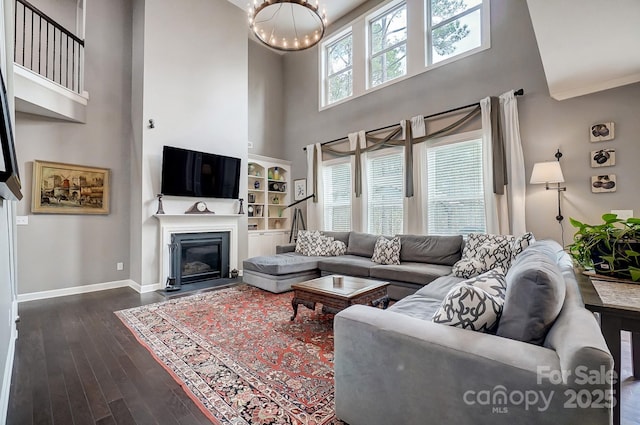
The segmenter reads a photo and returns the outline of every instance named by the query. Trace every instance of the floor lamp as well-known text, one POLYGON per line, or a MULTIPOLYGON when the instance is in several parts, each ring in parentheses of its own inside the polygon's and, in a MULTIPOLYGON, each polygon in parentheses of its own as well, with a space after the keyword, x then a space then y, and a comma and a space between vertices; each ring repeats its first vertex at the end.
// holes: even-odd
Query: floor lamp
MULTIPOLYGON (((294 209, 290 233, 289 243, 295 242, 297 238, 297 234, 299 230, 306 230, 306 226, 302 212, 300 208, 294 208, 294 209)), ((291 204, 286 206, 285 209, 296 205, 309 199, 314 197, 315 195, 312 194, 291 204)))

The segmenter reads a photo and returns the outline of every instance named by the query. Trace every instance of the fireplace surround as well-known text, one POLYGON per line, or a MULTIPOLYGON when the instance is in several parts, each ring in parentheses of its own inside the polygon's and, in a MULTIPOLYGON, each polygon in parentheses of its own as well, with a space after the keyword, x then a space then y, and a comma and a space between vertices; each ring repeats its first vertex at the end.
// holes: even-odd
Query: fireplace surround
POLYGON ((164 289, 166 280, 170 275, 170 266, 171 262, 169 246, 172 242, 173 235, 178 234, 223 233, 228 233, 229 247, 228 268, 226 272, 222 277, 228 277, 229 270, 238 269, 238 235, 239 231, 238 221, 243 216, 236 214, 157 214, 153 216, 158 220, 160 227, 158 242, 158 280, 156 284, 156 289, 164 289))

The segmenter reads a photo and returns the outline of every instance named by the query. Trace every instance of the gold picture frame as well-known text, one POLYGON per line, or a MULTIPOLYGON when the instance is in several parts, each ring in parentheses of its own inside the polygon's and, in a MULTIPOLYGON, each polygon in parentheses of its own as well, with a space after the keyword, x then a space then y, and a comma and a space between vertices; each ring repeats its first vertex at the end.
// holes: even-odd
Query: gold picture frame
POLYGON ((110 169, 36 160, 33 167, 33 184, 31 212, 36 213, 59 214, 109 214, 110 184, 109 186, 110 169))

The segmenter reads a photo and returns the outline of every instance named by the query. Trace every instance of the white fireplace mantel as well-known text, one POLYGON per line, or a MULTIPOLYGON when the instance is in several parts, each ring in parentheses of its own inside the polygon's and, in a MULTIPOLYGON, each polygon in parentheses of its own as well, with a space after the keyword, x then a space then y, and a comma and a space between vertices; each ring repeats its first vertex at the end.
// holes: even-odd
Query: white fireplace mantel
POLYGON ((169 246, 172 234, 181 233, 224 232, 229 232, 229 245, 230 250, 229 257, 229 270, 238 269, 238 222, 242 214, 156 214, 154 215, 158 220, 160 225, 159 242, 159 267, 160 285, 164 285, 169 275, 170 269, 169 246))

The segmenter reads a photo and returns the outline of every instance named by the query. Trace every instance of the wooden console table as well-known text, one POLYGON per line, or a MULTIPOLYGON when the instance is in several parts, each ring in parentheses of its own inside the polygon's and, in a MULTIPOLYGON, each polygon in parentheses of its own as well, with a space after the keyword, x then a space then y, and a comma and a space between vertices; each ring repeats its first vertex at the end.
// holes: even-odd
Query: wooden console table
POLYGON ((625 300, 616 301, 615 297, 602 299, 595 288, 593 279, 598 285, 601 281, 595 277, 586 276, 576 270, 576 275, 584 304, 586 308, 593 312, 599 313, 602 333, 614 359, 614 369, 617 375, 617 379, 614 385, 614 395, 617 399, 613 412, 613 425, 620 425, 621 352, 621 342, 620 331, 625 330, 631 332, 632 357, 632 371, 634 378, 640 379, 640 304, 635 306, 628 302, 628 298, 640 296, 640 285, 634 284, 607 282, 616 285, 625 285, 619 287, 617 292, 626 292, 629 297, 625 300))

